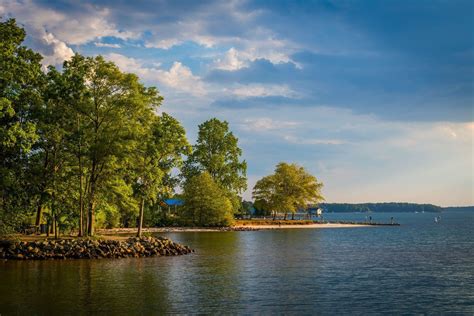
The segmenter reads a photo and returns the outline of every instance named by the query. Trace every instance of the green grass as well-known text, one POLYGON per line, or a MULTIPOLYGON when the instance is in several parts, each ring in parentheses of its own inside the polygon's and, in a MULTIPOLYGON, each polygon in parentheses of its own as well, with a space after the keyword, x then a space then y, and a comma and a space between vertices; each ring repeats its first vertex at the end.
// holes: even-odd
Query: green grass
POLYGON ((282 220, 262 219, 252 219, 248 220, 237 220, 235 221, 235 225, 249 226, 258 225, 307 225, 316 223, 312 220, 282 220))

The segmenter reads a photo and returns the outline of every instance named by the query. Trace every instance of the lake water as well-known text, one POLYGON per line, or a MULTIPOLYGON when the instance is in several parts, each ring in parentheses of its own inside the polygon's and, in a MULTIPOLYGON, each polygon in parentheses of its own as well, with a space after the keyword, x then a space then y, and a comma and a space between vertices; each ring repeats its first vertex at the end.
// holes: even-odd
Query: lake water
MULTIPOLYGON (((276 312, 310 314, 378 314, 384 312, 395 314, 417 313, 428 314, 474 314, 474 213, 464 212, 441 213, 442 219, 438 224, 433 223, 435 214, 371 214, 375 221, 388 221, 393 215, 401 227, 383 227, 320 229, 298 229, 271 231, 237 232, 171 233, 165 235, 196 249, 196 254, 177 257, 162 257, 141 259, 46 261, 25 262, 11 261, 0 263, 0 314, 41 314, 45 315, 106 313, 111 314, 160 314, 164 313, 245 314, 261 312, 268 314, 276 312)), ((364 220, 367 214, 326 214, 325 219, 364 220)))

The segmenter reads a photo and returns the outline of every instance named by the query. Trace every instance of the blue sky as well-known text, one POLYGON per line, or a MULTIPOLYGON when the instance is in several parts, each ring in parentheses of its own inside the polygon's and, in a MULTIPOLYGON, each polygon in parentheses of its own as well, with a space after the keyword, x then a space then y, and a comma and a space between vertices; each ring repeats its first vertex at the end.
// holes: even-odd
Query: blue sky
POLYGON ((238 138, 248 164, 249 189, 243 196, 250 199, 251 189, 257 179, 271 172, 278 161, 296 162, 303 165, 325 183, 323 192, 328 202, 404 201, 448 205, 473 205, 474 199, 474 2, 469 1, 200 1, 65 1, 0 0, 0 16, 15 17, 28 31, 27 44, 45 55, 44 64, 59 65, 76 51, 86 55, 102 55, 118 64, 122 70, 138 74, 147 85, 156 85, 165 98, 162 109, 182 121, 191 141, 195 140, 199 123, 211 117, 227 120, 238 138))

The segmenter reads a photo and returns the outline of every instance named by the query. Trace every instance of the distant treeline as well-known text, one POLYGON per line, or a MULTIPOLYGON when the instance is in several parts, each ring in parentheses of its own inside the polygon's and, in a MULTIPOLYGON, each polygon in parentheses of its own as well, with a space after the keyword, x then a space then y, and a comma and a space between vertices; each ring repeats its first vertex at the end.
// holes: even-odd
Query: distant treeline
POLYGON ((323 203, 319 206, 326 212, 333 212, 337 213, 350 212, 440 212, 444 210, 442 207, 430 204, 401 203, 393 202, 388 203, 365 203, 359 204, 337 203, 323 203))
POLYGON ((445 211, 474 211, 474 206, 462 206, 458 207, 446 207, 442 209, 445 211))

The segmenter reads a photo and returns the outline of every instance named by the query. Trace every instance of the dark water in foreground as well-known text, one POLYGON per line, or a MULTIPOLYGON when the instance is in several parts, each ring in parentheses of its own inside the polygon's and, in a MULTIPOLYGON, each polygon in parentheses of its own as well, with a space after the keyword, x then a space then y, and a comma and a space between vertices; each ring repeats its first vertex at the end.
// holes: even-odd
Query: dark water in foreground
MULTIPOLYGON (((392 215, 401 223, 401 227, 380 227, 337 229, 301 229, 247 232, 179 233, 166 235, 196 249, 196 253, 188 256, 138 259, 17 262, 13 261, 0 263, 0 314, 89 314, 93 313, 122 314, 202 313, 208 314, 274 312, 311 314, 427 313, 432 314, 456 313, 474 315, 474 214, 466 212, 442 213, 441 224, 434 224, 434 214, 373 214, 374 220, 387 221, 392 215)), ((326 219, 363 220, 366 214, 327 214, 326 219)))

